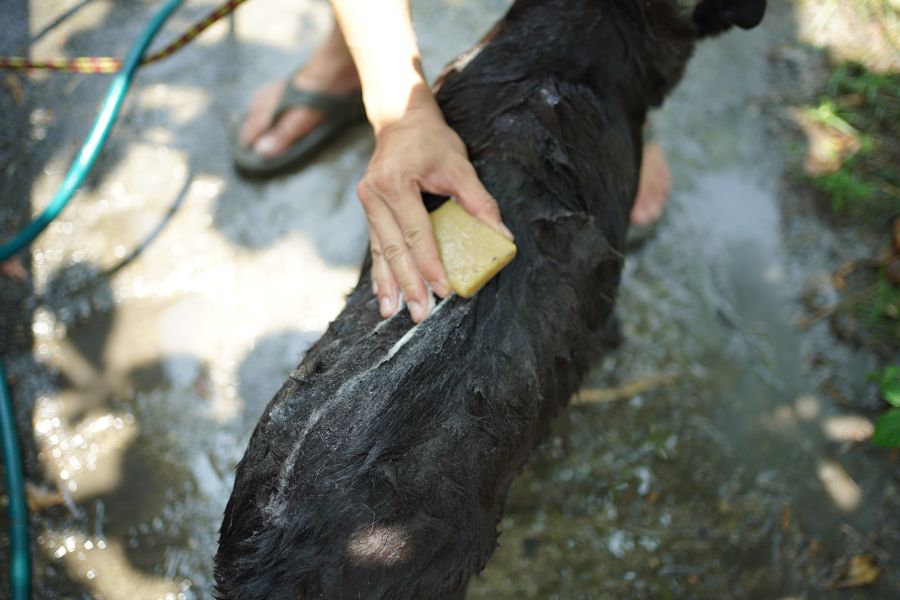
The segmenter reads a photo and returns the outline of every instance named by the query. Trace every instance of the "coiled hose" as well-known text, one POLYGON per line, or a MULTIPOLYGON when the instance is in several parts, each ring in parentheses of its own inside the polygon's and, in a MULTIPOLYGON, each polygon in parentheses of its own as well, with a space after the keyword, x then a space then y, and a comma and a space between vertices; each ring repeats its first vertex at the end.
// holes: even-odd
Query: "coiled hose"
POLYGON ((156 13, 130 50, 124 61, 122 70, 114 77, 89 135, 69 169, 58 191, 44 211, 9 241, 0 246, 0 262, 6 260, 26 247, 54 220, 65 207, 79 188, 95 163, 98 156, 120 111, 135 74, 148 47, 166 21, 184 0, 167 0, 166 4, 156 13))
POLYGON ((30 591, 30 562, 27 508, 25 498, 25 492, 20 450, 17 437, 15 420, 9 391, 6 385, 6 375, 2 358, 0 358, 0 436, 4 460, 5 476, 9 501, 8 511, 9 519, 9 535, 11 551, 10 569, 11 595, 13 600, 28 599, 30 591))
MULTIPOLYGON (((43 212, 10 240, 0 246, 0 262, 5 261, 28 246, 66 206, 79 188, 95 163, 117 117, 141 60, 149 46, 164 24, 184 0, 167 0, 163 6, 156 12, 129 51, 121 71, 115 75, 102 104, 100 112, 86 140, 72 164, 56 194, 43 212)), ((10 565, 12 600, 26 600, 30 597, 31 573, 27 510, 20 450, 17 437, 15 419, 3 364, 0 357, 0 434, 9 500, 9 508, 11 556, 10 565)))

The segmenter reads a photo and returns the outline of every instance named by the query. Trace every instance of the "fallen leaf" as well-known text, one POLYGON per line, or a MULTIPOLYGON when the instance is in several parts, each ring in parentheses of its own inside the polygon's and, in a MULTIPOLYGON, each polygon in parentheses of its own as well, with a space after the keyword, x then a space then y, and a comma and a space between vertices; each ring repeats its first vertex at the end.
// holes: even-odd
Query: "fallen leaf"
POLYGON ((26 501, 30 512, 37 513, 42 511, 50 507, 59 505, 65 503, 65 496, 58 490, 41 487, 27 481, 25 485, 26 491, 26 501))
POLYGON ((16 256, 0 263, 0 276, 14 279, 23 282, 25 281, 27 274, 21 258, 16 256))
POLYGON ((782 508, 781 519, 781 531, 786 532, 790 527, 792 519, 792 509, 790 505, 786 505, 782 508))
POLYGON ((885 413, 875 422, 874 433, 872 440, 874 444, 884 447, 900 447, 900 408, 893 408, 885 413))
POLYGON ((881 570, 873 557, 866 555, 854 555, 851 560, 847 575, 846 586, 860 586, 872 584, 880 577, 881 570))
POLYGON ((803 131, 807 139, 807 152, 804 163, 804 170, 807 175, 814 177, 823 176, 838 171, 845 161, 861 149, 860 135, 854 129, 836 126, 818 116, 816 110, 792 110, 793 120, 803 131))
POLYGON ((837 565, 837 574, 824 585, 831 589, 842 588, 861 587, 873 584, 879 577, 881 573, 881 569, 874 558, 868 555, 861 554, 853 556, 843 564, 837 565))
POLYGON ((6 75, 3 80, 3 85, 9 93, 15 106, 19 106, 21 104, 23 97, 23 86, 21 80, 17 77, 13 75, 6 75))

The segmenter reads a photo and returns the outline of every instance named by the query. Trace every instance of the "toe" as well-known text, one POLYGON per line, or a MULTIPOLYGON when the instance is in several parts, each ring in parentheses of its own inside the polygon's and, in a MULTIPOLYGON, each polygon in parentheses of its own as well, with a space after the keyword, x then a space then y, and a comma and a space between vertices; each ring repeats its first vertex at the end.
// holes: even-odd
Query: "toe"
POLYGON ((254 143, 270 127, 272 115, 283 92, 285 83, 281 81, 276 81, 260 89, 254 96, 248 112, 240 131, 241 142, 248 147, 254 143))
POLYGON ((287 111, 268 132, 259 138, 253 147, 256 152, 265 157, 273 157, 281 154, 294 143, 309 133, 321 120, 321 115, 303 107, 299 107, 287 111))

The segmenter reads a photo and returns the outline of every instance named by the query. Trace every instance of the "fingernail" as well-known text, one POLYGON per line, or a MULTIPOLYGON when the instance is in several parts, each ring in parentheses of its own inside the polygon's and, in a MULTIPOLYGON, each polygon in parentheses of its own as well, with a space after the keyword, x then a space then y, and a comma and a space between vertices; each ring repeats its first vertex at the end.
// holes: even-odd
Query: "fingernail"
POLYGON ((514 237, 511 231, 502 223, 502 222, 498 224, 498 227, 503 234, 511 241, 514 241, 514 237))
POLYGON ((426 309, 420 302, 416 301, 409 301, 407 304, 411 315, 413 319, 417 323, 422 321, 427 316, 426 309))
POLYGON ((440 298, 446 298, 449 294, 449 285, 446 284, 439 281, 430 281, 429 284, 433 292, 437 294, 440 298))
POLYGON ((253 149, 259 154, 265 155, 273 153, 277 146, 276 140, 270 135, 264 135, 255 143, 253 149))
POLYGON ((393 313, 393 308, 394 304, 391 298, 385 295, 380 301, 380 307, 381 313, 384 318, 390 317, 393 313))

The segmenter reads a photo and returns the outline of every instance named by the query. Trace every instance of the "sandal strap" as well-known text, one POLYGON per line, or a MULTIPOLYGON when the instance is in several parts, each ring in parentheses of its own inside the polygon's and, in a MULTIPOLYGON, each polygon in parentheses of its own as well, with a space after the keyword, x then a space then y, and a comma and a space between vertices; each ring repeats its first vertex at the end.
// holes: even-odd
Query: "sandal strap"
POLYGON ((357 91, 344 94, 336 94, 325 92, 318 92, 296 88, 292 78, 289 78, 269 123, 268 128, 272 127, 287 111, 299 106, 307 106, 318 110, 324 113, 326 117, 344 116, 350 113, 364 114, 364 109, 361 93, 357 91))

